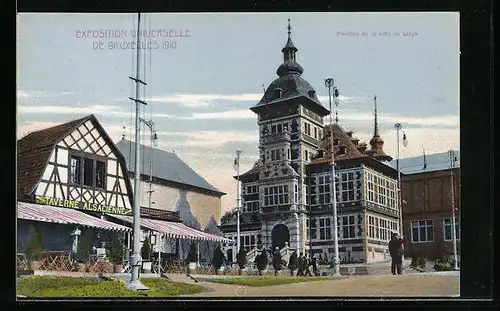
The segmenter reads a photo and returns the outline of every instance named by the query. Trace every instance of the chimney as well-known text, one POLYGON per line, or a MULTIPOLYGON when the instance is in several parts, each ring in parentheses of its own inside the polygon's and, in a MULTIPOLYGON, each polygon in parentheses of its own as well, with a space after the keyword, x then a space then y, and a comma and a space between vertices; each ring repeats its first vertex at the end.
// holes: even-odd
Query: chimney
POLYGON ((348 135, 351 139, 352 137, 353 131, 350 130, 345 133, 348 135))
POLYGON ((362 154, 366 154, 365 153, 367 149, 367 144, 364 142, 363 142, 358 145, 358 149, 362 154))

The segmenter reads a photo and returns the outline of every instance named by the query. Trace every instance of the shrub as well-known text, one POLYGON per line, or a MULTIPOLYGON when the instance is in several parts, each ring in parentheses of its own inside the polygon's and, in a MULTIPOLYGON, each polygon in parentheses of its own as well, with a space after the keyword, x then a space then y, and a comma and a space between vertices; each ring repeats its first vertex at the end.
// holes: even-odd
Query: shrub
POLYGON ((88 261, 90 254, 92 250, 93 244, 95 237, 95 233, 92 229, 88 228, 84 230, 83 229, 78 243, 77 248, 76 258, 75 258, 78 263, 85 263, 88 261))
POLYGON ((148 237, 146 237, 143 243, 141 250, 141 254, 143 261, 149 261, 151 257, 151 245, 150 241, 148 237))
POLYGON ((260 255, 258 255, 256 259, 256 263, 258 270, 262 271, 266 269, 268 264, 268 260, 267 251, 265 250, 263 250, 260 255))
POLYGON ((28 260, 36 261, 40 259, 41 258, 42 246, 42 236, 40 232, 36 229, 33 227, 31 227, 28 243, 26 249, 26 256, 28 260))
POLYGON ((413 267, 417 267, 419 263, 419 259, 415 257, 412 257, 410 266, 413 267))
POLYGON ((241 247, 240 251, 237 255, 237 262, 240 269, 244 269, 246 267, 247 263, 247 254, 246 250, 242 247, 241 247))
POLYGON ((451 264, 449 263, 448 263, 439 262, 434 265, 434 270, 437 271, 452 271, 453 269, 451 264))
POLYGON ((224 259, 224 255, 219 245, 215 250, 213 258, 213 266, 218 270, 222 267, 224 259))
POLYGON ((297 270, 298 268, 298 258, 296 250, 295 252, 294 250, 290 257, 288 265, 288 268, 293 271, 297 270))
POLYGON ((189 252, 188 253, 187 259, 188 263, 191 262, 197 262, 197 251, 196 246, 194 242, 192 242, 190 248, 189 252))
POLYGON ((272 263, 275 270, 281 270, 282 266, 282 257, 280 252, 279 251, 275 251, 273 256, 272 263))
POLYGON ((424 258, 420 258, 418 261, 418 266, 423 269, 426 267, 426 259, 424 258))
POLYGON ((123 260, 123 245, 122 241, 118 235, 117 233, 112 235, 111 239, 111 243, 109 253, 110 260, 115 264, 118 264, 116 265, 122 264, 123 260))

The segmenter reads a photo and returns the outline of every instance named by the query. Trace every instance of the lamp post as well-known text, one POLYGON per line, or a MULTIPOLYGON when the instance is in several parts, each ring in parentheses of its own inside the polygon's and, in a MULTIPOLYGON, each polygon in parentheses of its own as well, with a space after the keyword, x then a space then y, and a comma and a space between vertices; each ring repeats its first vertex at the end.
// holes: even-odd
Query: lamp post
MULTIPOLYGON (((400 131, 402 130, 402 126, 401 123, 396 123, 394 126, 396 130, 397 142, 397 157, 396 162, 397 170, 398 176, 397 174, 398 190, 398 205, 400 220, 400 225, 399 223, 400 229, 400 236, 403 237, 403 220, 402 201, 401 194, 402 196, 401 185, 401 175, 399 163, 400 157, 400 131)), ((406 147, 408 142, 407 143, 406 135, 403 131, 403 146, 406 147)))
POLYGON ((450 159, 450 174, 451 192, 451 196, 452 218, 452 230, 451 228, 452 234, 453 243, 454 263, 454 270, 457 271, 459 270, 458 264, 457 247, 456 230, 455 209, 454 186, 454 164, 455 160, 454 151, 450 149, 449 153, 450 159))
POLYGON ((338 242, 338 232, 337 213, 336 190, 336 186, 334 154, 334 141, 333 132, 332 109, 332 89, 333 87, 335 97, 338 98, 339 93, 337 88, 334 84, 334 80, 331 78, 326 78, 325 81, 325 85, 328 89, 329 94, 330 124, 330 142, 331 162, 332 190, 331 192, 332 194, 330 199, 332 204, 333 231, 334 249, 334 253, 332 263, 333 275, 339 275, 339 265, 338 242))
POLYGON ((240 165, 240 154, 243 152, 240 150, 236 150, 236 156, 237 154, 235 161, 237 173, 237 199, 236 197, 237 204, 236 208, 237 214, 237 247, 236 253, 237 255, 241 248, 240 235, 240 213, 241 205, 240 207, 241 202, 240 193, 239 169, 240 165))

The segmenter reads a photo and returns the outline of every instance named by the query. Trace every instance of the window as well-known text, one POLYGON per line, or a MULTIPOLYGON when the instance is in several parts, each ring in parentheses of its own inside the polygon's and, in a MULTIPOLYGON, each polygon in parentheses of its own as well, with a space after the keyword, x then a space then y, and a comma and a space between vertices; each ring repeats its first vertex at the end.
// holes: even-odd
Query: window
POLYGON ((320 218, 319 220, 319 224, 320 240, 327 240, 331 239, 331 222, 330 218, 320 218))
POLYGON ((106 172, 105 162, 92 159, 93 158, 87 158, 74 155, 70 155, 70 159, 69 182, 75 184, 105 189, 106 172))
POLYGON ((256 239, 255 235, 246 235, 244 236, 240 236, 240 240, 241 246, 243 246, 248 252, 256 247, 256 239))
POLYGON ((306 225, 307 235, 309 240, 313 240, 317 239, 317 232, 316 219, 311 219, 313 220, 307 219, 306 220, 306 225))
POLYGON ((318 128, 314 127, 314 138, 317 139, 318 139, 317 134, 317 129, 318 128))
MULTIPOLYGON (((446 241, 448 241, 453 240, 452 229, 452 219, 443 219, 444 239, 446 241)), ((455 235, 457 240, 460 240, 460 228, 459 219, 455 219, 455 235)))
POLYGON ((378 239, 380 238, 380 232, 379 227, 380 229, 379 222, 379 218, 375 218, 375 238, 378 239))
POLYGON ((244 209, 243 207, 243 212, 254 212, 259 210, 259 202, 257 201, 252 201, 250 202, 245 202, 244 209))
POLYGON ((342 202, 353 201, 354 199, 354 173, 350 172, 348 173, 342 173, 341 176, 341 184, 340 182, 341 190, 341 200, 342 202))
POLYGON ((280 133, 282 132, 282 124, 278 124, 277 127, 277 132, 280 133))
POLYGON ((373 216, 369 216, 369 237, 371 238, 375 238, 375 218, 373 216))
POLYGON ((423 220, 419 221, 413 221, 411 222, 412 234, 412 242, 414 243, 425 242, 430 242, 434 241, 433 228, 433 221, 431 220, 423 220))
POLYGON ((277 132, 277 128, 276 125, 272 125, 271 128, 272 135, 273 134, 277 132))
POLYGON ((83 185, 88 186, 92 186, 93 168, 93 161, 92 159, 84 158, 84 169, 83 174, 84 176, 83 181, 83 185))
POLYGON ((105 163, 100 161, 96 161, 96 183, 95 187, 98 188, 104 188, 105 172, 105 163))
POLYGON ((305 160, 308 161, 308 152, 309 151, 305 150, 305 160))
POLYGON ((289 203, 288 198, 288 186, 286 185, 282 185, 284 186, 280 186, 268 187, 264 188, 264 206, 271 206, 276 205, 287 204, 289 203))
POLYGON ((319 176, 318 179, 318 200, 319 204, 329 204, 330 202, 330 175, 327 175, 323 176, 319 176))
POLYGON ((347 239, 350 238, 355 238, 355 217, 352 215, 348 216, 343 216, 342 218, 342 222, 343 238, 347 239))
POLYGON ((80 184, 81 179, 80 175, 81 171, 81 158, 76 156, 72 155, 70 159, 70 183, 80 184))
POLYGON ((277 150, 272 150, 271 153, 271 160, 273 161, 280 160, 281 158, 281 154, 279 149, 277 150))

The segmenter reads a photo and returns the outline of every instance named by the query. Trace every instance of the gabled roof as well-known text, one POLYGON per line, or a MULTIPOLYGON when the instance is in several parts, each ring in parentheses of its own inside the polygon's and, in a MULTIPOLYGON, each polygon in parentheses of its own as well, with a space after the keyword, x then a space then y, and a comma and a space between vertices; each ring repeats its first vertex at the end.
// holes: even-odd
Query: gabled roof
MULTIPOLYGON (((142 175, 149 175, 150 151, 153 164, 153 178, 156 178, 164 180, 210 191, 220 196, 225 194, 217 189, 198 174, 177 156, 176 154, 159 149, 140 144, 141 151, 140 155, 141 159, 140 160, 143 165, 141 167, 142 175)), ((125 158, 130 172, 134 172, 135 168, 135 143, 126 139, 122 139, 116 144, 117 148, 121 151, 125 158)))
MULTIPOLYGON (((126 175, 125 159, 101 125, 93 114, 85 117, 62 124, 30 133, 17 141, 17 187, 19 199, 27 199, 31 195, 42 176, 50 158, 52 151, 59 142, 85 122, 91 121, 106 141, 121 163, 124 175, 126 175)), ((126 179, 125 182, 131 203, 133 195, 130 180, 126 179)))
POLYGON ((56 144, 80 125, 94 116, 92 115, 86 117, 38 131, 32 132, 17 141, 17 189, 19 198, 28 198, 41 178, 53 149, 56 144))
MULTIPOLYGON (((425 159, 427 163, 427 167, 424 169, 424 155, 413 157, 400 159, 400 170, 402 174, 415 174, 435 171, 446 170, 450 170, 450 161, 448 152, 443 152, 441 153, 429 154, 425 156, 425 159)), ((454 164, 455 169, 460 167, 460 152, 455 149, 454 154, 457 159, 454 164)), ((387 164, 392 168, 397 169, 396 162, 396 158, 387 164)))

